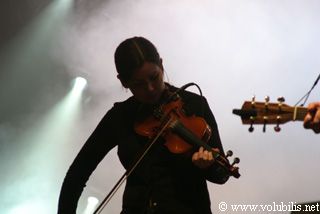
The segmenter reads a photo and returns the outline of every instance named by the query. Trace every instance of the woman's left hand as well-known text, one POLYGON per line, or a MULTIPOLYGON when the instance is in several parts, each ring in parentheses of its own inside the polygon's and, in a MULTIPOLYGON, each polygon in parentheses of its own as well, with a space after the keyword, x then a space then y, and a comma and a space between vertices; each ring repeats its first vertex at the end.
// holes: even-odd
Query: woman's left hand
POLYGON ((305 118, 304 119, 304 127, 308 129, 312 129, 315 133, 320 133, 320 102, 313 102, 315 103, 310 103, 308 107, 308 112, 305 118))
MULTIPOLYGON (((213 164, 215 160, 214 160, 212 152, 203 149, 205 148, 201 147, 200 147, 198 152, 195 152, 192 156, 192 161, 194 164, 195 165, 200 168, 203 169, 207 168, 213 164)), ((219 152, 219 150, 214 148, 213 149, 214 151, 219 152)))

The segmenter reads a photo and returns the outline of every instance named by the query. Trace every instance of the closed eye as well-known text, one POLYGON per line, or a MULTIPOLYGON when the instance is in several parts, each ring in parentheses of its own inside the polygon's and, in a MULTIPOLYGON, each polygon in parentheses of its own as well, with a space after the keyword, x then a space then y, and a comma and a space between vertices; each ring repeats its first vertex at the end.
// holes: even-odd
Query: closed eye
POLYGON ((159 76, 160 76, 158 72, 157 74, 153 75, 150 79, 151 81, 155 81, 158 80, 159 76))

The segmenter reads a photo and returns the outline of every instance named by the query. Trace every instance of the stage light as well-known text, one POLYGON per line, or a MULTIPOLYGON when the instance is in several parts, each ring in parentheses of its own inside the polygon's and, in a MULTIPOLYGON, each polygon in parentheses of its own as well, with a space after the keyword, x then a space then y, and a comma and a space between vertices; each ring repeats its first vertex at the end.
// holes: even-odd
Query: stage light
POLYGON ((87 84, 87 80, 85 78, 81 77, 77 77, 76 79, 75 77, 74 89, 77 90, 81 91, 85 88, 87 84))
POLYGON ((81 77, 76 77, 76 78, 72 80, 72 88, 69 95, 70 96, 70 100, 72 100, 72 102, 76 102, 76 100, 79 101, 79 99, 81 96, 83 92, 83 91, 87 85, 87 80, 85 78, 81 77))

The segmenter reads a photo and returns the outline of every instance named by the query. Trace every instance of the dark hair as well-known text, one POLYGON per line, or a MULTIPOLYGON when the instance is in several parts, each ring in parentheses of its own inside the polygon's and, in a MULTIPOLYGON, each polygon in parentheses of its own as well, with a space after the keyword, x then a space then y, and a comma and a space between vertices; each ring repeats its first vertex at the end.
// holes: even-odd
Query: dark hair
POLYGON ((148 40, 142 37, 133 37, 127 39, 121 43, 117 48, 114 55, 115 65, 118 73, 121 80, 126 81, 130 79, 133 73, 133 71, 139 68, 146 62, 150 62, 162 67, 161 60, 158 52, 155 46, 148 40))

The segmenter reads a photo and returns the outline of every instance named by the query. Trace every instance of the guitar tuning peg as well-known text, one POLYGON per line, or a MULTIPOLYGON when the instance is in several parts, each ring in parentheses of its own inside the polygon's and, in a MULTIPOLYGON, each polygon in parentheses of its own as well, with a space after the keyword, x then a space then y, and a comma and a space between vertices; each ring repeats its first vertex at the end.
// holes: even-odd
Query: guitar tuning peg
POLYGON ((274 128, 274 129, 276 132, 280 132, 281 130, 280 125, 279 127, 280 122, 280 118, 282 117, 278 116, 277 117, 277 124, 274 128))
POLYGON ((263 119, 264 119, 263 128, 263 132, 266 132, 266 126, 268 117, 266 116, 264 116, 263 119))
POLYGON ((252 116, 250 116, 250 122, 251 120, 250 125, 250 126, 248 130, 249 132, 253 132, 254 130, 253 124, 254 122, 254 117, 252 116))
POLYGON ((279 125, 278 123, 274 128, 275 132, 280 132, 281 130, 280 126, 279 125))
POLYGON ((277 101, 280 103, 281 103, 285 102, 285 98, 281 96, 282 97, 278 97, 277 101))
POLYGON ((267 104, 270 100, 270 97, 268 96, 265 97, 265 101, 267 104))
POLYGON ((226 154, 226 158, 231 157, 233 154, 234 153, 230 150, 228 150, 226 154))
POLYGON ((254 130, 254 129, 252 122, 248 130, 249 132, 253 132, 254 130))
POLYGON ((253 109, 255 105, 255 95, 253 95, 251 101, 251 105, 253 109))
POLYGON ((270 98, 271 97, 267 96, 265 98, 265 111, 268 111, 269 109, 268 105, 269 105, 270 98))
POLYGON ((240 163, 240 158, 236 157, 235 159, 234 157, 233 163, 230 165, 233 166, 236 164, 240 163))

